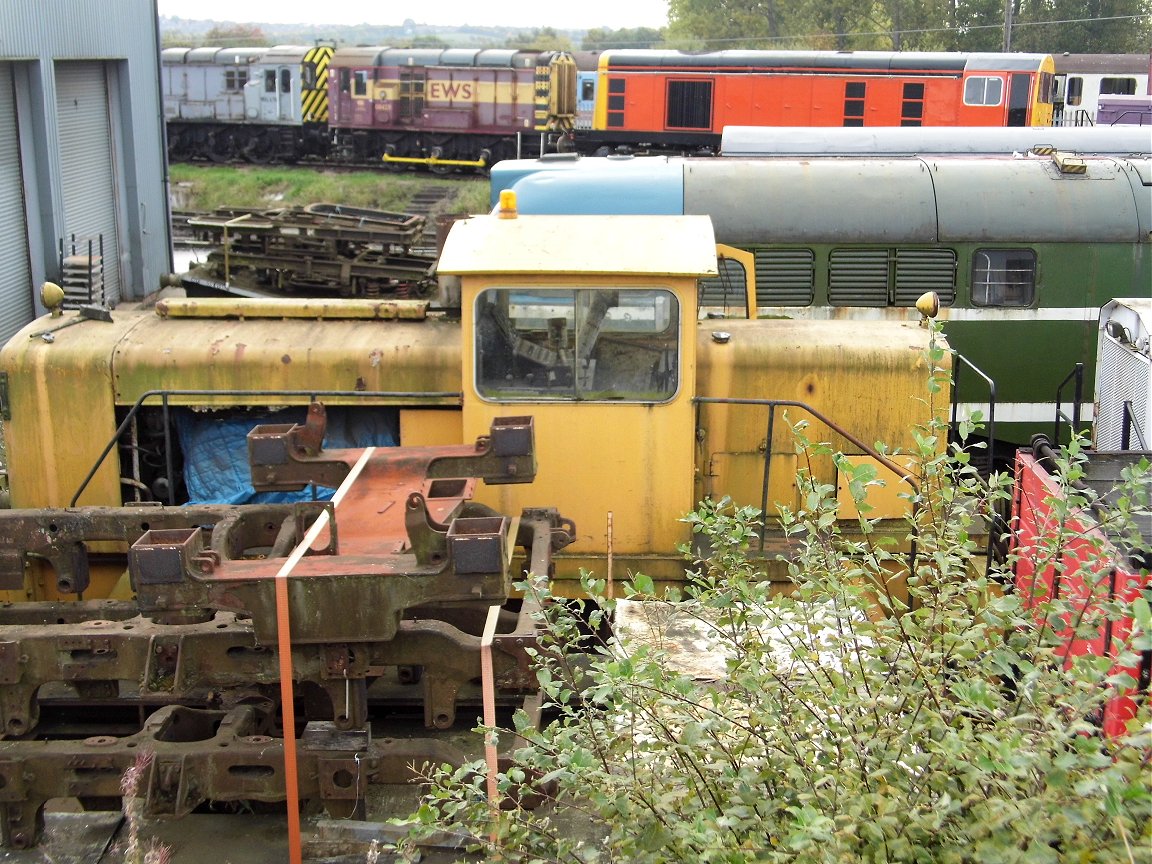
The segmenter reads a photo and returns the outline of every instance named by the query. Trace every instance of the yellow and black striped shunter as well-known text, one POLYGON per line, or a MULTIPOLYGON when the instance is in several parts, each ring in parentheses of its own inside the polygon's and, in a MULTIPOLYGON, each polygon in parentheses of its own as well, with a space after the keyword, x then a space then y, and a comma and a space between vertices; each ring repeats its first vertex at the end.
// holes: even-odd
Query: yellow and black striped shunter
POLYGON ((161 76, 170 159, 206 158, 223 163, 242 158, 252 162, 294 161, 305 156, 325 156, 328 151, 328 67, 334 50, 329 44, 310 46, 278 46, 271 48, 173 48, 162 51, 161 76))
POLYGON ((310 49, 305 53, 301 65, 301 121, 306 126, 312 125, 318 127, 321 134, 327 136, 328 110, 328 68, 333 52, 332 45, 320 44, 310 49))

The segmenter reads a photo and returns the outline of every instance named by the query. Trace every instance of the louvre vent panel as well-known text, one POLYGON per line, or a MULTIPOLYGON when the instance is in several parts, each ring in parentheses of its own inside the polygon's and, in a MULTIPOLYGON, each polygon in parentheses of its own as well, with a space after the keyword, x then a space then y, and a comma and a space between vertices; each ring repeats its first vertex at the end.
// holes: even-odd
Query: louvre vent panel
POLYGON ((925 249, 921 250, 896 250, 896 263, 894 305, 902 307, 914 306, 918 298, 926 292, 935 290, 943 306, 951 306, 955 297, 956 271, 956 256, 951 249, 925 249))
POLYGON ((812 304, 814 297, 814 254, 810 249, 789 250, 756 250, 755 257, 757 303, 761 306, 806 306, 812 304))
POLYGON ((885 307, 889 305, 888 291, 889 275, 889 250, 834 250, 829 256, 829 301, 832 306, 885 307))

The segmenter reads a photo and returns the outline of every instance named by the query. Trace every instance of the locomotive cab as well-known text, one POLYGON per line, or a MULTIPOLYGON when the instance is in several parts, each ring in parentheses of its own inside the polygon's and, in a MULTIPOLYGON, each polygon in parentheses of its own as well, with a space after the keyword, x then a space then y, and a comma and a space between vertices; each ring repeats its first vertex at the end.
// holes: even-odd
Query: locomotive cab
MULTIPOLYGON (((461 277, 464 436, 510 410, 533 415, 540 448, 541 486, 555 491, 580 489, 569 496, 579 534, 568 563, 590 568, 603 559, 607 519, 613 519, 611 544, 629 566, 669 578, 683 567, 674 551, 686 533, 677 520, 694 506, 695 305, 697 279, 716 275, 716 248, 708 217, 542 217, 504 218, 488 216, 457 222, 448 238, 437 270, 461 277)), ((533 494, 492 488, 484 492, 494 500, 531 502, 533 494)))
MULTIPOLYGON (((544 490, 577 525, 576 542, 555 557, 558 578, 573 579, 584 568, 604 575, 609 557, 624 572, 641 572, 659 581, 682 580, 685 563, 680 549, 693 538, 682 517, 705 498, 758 506, 767 516, 759 542, 768 577, 786 579, 775 558, 787 543, 776 522, 778 507, 799 507, 797 446, 791 424, 809 423, 812 439, 874 466, 888 488, 869 499, 870 517, 899 521, 906 511, 898 493, 911 478, 904 466, 876 454, 870 445, 880 440, 899 448, 911 444, 912 429, 926 420, 926 331, 912 322, 874 327, 864 340, 850 322, 757 321, 753 294, 747 318, 701 319, 698 314, 718 273, 718 250, 709 216, 516 216, 513 193, 505 193, 497 213, 455 223, 437 267, 441 276, 459 276, 462 326, 462 437, 482 434, 494 417, 517 413, 535 418, 541 468, 533 489, 507 487, 483 489, 478 498, 498 509, 530 507, 544 490)), ((810 454, 810 466, 823 482, 841 486, 841 513, 847 527, 859 513, 831 456, 810 454)))

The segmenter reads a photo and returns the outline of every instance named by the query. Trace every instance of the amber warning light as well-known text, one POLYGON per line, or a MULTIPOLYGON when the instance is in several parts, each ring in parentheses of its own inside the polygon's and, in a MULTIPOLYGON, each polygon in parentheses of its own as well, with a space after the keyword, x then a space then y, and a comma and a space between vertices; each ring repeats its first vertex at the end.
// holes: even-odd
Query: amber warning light
POLYGON ((499 210, 498 214, 500 219, 513 219, 517 218, 517 204, 515 191, 511 190, 502 190, 500 194, 499 203, 499 210))

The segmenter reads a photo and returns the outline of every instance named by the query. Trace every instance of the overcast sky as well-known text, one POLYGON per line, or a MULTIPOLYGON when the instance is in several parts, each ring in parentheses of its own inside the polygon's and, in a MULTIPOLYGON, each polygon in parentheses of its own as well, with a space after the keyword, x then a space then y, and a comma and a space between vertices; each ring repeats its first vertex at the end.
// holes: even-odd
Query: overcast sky
POLYGON ((488 4, 478 4, 469 0, 438 0, 428 3, 368 3, 362 0, 218 0, 156 0, 160 15, 202 20, 296 24, 358 24, 399 25, 409 18, 418 23, 437 25, 459 25, 464 24, 520 27, 526 29, 549 26, 559 29, 662 27, 667 23, 667 0, 583 0, 579 2, 558 3, 547 0, 510 0, 488 4))

